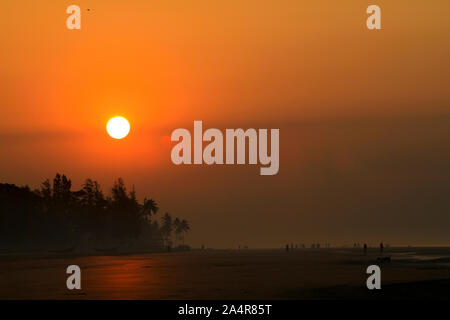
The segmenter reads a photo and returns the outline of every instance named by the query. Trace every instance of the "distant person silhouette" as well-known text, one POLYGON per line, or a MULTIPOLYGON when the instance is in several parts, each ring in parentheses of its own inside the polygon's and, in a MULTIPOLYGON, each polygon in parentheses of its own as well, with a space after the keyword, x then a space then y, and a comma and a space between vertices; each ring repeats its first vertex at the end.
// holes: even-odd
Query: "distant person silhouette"
POLYGON ((380 253, 383 253, 383 249, 384 247, 382 241, 380 244, 380 253))
POLYGON ((286 244, 286 252, 289 252, 289 244, 286 244))
POLYGON ((364 254, 368 253, 367 252, 367 245, 365 242, 363 247, 364 247, 363 251, 364 249, 364 254))

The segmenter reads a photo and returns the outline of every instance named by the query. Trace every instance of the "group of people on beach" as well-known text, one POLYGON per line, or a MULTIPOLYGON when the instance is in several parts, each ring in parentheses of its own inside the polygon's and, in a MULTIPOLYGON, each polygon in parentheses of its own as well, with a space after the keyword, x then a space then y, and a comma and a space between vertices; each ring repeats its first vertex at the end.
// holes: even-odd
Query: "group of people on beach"
MULTIPOLYGON (((287 252, 292 251, 299 248, 299 246, 300 245, 291 243, 290 245, 288 244, 287 243, 285 247, 287 252)), ((320 243, 314 243, 309 247, 312 249, 320 249, 321 247, 320 243)), ((325 248, 330 248, 332 244, 328 243, 324 243, 326 244, 322 247, 325 248)), ((300 247, 302 249, 306 249, 306 245, 305 244, 301 244, 300 247)))
MULTIPOLYGON (((289 245, 290 244, 286 244, 285 248, 287 252, 292 251, 295 249, 298 249, 298 245, 292 243, 289 245)), ((314 244, 315 243, 311 244, 311 249, 319 249, 320 247, 320 243, 314 244)), ((363 249, 365 255, 367 253, 368 247, 366 243, 363 244, 363 249)), ((384 247, 384 245, 382 241, 379 246, 380 252, 381 253, 383 253, 384 247)), ((360 248, 360 244, 358 243, 354 243, 354 248, 360 248)), ((330 248, 331 247, 330 243, 326 243, 324 247, 326 248, 330 248)), ((305 244, 301 244, 301 248, 304 249, 306 248, 305 244)))
MULTIPOLYGON (((382 241, 379 246, 380 253, 383 253, 384 247, 384 245, 382 241)), ((368 247, 366 243, 365 242, 363 247, 364 249, 364 254, 368 253, 367 252, 368 247)))

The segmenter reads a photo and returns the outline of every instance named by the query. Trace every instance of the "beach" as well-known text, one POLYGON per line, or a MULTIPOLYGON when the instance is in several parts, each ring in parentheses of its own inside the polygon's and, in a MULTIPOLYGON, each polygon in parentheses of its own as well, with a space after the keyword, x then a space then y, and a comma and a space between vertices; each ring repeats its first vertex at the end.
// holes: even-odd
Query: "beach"
POLYGON ((137 254, 95 255, 37 253, 23 254, 0 254, 0 299, 380 299, 449 298, 450 278, 450 248, 388 248, 381 254, 377 248, 369 248, 367 255, 359 248, 328 248, 324 249, 298 249, 288 252, 281 249, 241 250, 195 250, 181 252, 137 254), (368 290, 366 286, 366 267, 375 263, 381 267, 381 290, 368 290), (66 270, 69 265, 78 265, 81 269, 81 290, 68 290, 66 286, 66 270), (379 263, 377 257, 391 257, 391 262, 379 263))

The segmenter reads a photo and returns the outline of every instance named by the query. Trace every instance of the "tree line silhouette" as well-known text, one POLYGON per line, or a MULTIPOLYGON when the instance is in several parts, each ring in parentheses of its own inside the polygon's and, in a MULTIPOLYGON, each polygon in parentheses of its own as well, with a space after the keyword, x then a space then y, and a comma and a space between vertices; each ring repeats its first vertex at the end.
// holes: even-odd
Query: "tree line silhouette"
POLYGON ((0 246, 5 250, 10 250, 15 248, 42 249, 49 248, 80 247, 93 248, 122 247, 161 250, 177 245, 184 248, 184 236, 191 228, 185 219, 173 218, 168 212, 163 215, 160 224, 156 218, 159 208, 155 200, 146 198, 142 202, 138 202, 134 188, 128 191, 122 179, 117 179, 112 186, 110 196, 105 196, 96 180, 86 179, 81 189, 73 192, 71 180, 64 175, 57 173, 52 182, 48 179, 43 182, 40 189, 32 191, 28 186, 22 187, 11 184, 0 184, 0 246))

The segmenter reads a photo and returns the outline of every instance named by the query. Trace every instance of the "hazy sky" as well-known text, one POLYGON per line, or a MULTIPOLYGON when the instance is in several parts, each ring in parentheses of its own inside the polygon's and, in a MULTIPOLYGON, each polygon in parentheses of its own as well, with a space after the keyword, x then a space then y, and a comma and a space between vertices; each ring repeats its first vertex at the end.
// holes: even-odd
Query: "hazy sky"
POLYGON ((288 242, 387 242, 402 244, 450 244, 450 41, 450 1, 338 1, 260 0, 208 1, 80 0, 68 1, 2 0, 0 8, 0 181, 37 187, 46 178, 60 171, 69 176, 77 189, 87 176, 98 180, 107 192, 116 177, 123 177, 128 185, 134 184, 141 198, 145 195, 155 198, 163 210, 192 221, 192 232, 188 240, 193 246, 235 247, 239 244, 254 247, 280 246, 288 242), (174 166, 170 160, 170 134, 175 128, 185 127, 192 130, 193 120, 202 120, 204 128, 280 128, 280 170, 277 176, 259 176, 259 166, 174 166), (131 122, 131 133, 125 140, 115 141, 105 131, 106 120, 116 115, 125 116, 131 122), (382 30, 370 32, 365 26, 366 8, 370 3, 381 6, 382 30), (66 6, 77 3, 82 9, 82 30, 66 29, 66 6))

